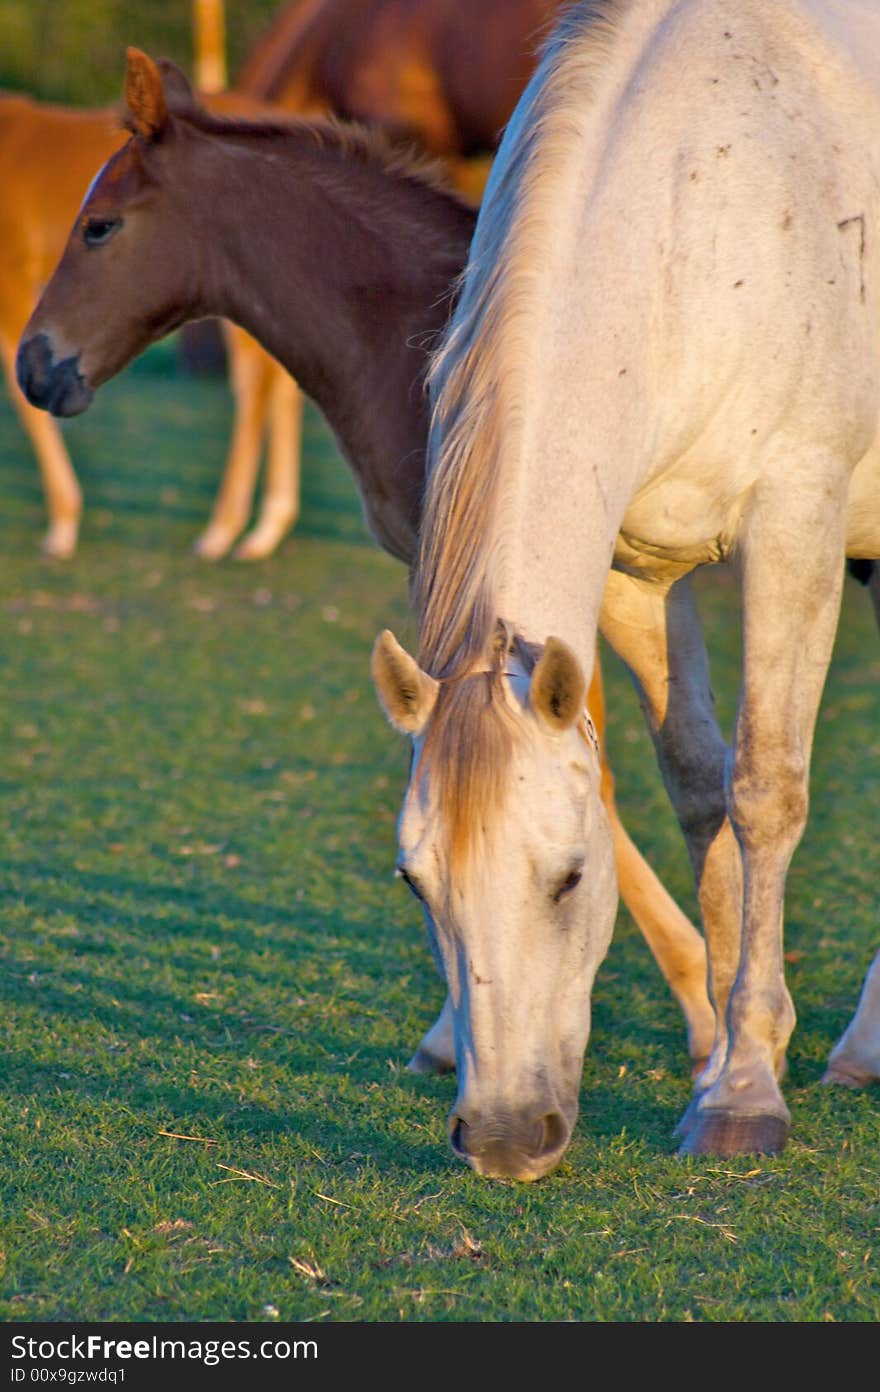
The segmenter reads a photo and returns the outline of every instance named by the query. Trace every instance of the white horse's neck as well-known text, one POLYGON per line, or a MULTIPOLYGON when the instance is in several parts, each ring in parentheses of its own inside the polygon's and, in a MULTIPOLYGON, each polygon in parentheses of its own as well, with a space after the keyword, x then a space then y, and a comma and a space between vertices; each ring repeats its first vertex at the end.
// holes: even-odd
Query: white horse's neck
POLYGON ((495 612, 530 641, 542 642, 552 633, 567 640, 590 667, 601 598, 616 538, 643 451, 630 426, 628 438, 619 431, 619 420, 638 421, 631 404, 639 376, 621 359, 612 388, 594 401, 581 395, 594 366, 577 355, 578 310, 568 286, 581 273, 577 252, 588 189, 601 175, 610 111, 632 75, 642 48, 671 0, 621 0, 605 5, 576 7, 559 28, 511 120, 488 186, 472 248, 470 269, 446 353, 439 358, 434 382, 453 437, 468 431, 492 442, 485 467, 497 470, 482 561, 491 566, 495 612), (463 360, 477 364, 470 387, 458 394, 455 378, 463 360), (547 434, 555 439, 552 454, 543 452, 547 434))

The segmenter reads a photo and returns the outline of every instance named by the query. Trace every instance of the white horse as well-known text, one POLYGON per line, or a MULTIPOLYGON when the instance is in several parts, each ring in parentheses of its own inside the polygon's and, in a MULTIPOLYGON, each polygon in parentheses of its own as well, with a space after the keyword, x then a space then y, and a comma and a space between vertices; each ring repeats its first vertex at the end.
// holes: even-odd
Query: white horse
MULTIPOLYGON (((487 190, 456 312, 434 369, 431 474, 415 588, 422 649, 417 663, 385 632, 374 647, 373 673, 386 714, 415 741, 410 779, 400 819, 400 869, 423 903, 452 998, 459 1091, 449 1120, 452 1147, 480 1173, 530 1179, 549 1171, 565 1152, 575 1116, 594 974, 608 944, 616 900, 611 847, 599 797, 597 760, 580 713, 599 628, 631 670, 692 860, 708 943, 710 988, 718 1019, 714 1049, 679 1128, 686 1154, 774 1153, 785 1145, 791 1119, 779 1085, 796 1016, 784 979, 782 915, 787 868, 806 824, 812 735, 838 619, 845 558, 880 556, 880 5, 870 0, 597 0, 572 6, 555 32, 506 132, 487 190), (722 559, 738 568, 745 612, 742 687, 731 747, 717 727, 703 638, 688 579, 695 567, 722 559)), ((826 1079, 860 1084, 880 1076, 880 955, 849 1030, 833 1052, 826 1079)))

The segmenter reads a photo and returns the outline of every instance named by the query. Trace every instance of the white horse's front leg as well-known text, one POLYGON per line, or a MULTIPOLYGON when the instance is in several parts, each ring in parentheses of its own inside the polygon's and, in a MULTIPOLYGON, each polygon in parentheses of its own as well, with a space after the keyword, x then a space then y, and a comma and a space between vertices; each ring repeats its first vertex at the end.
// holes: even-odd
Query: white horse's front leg
POLYGON ((707 993, 707 958, 705 941, 665 888, 629 836, 618 814, 615 796, 615 780, 607 757, 606 740, 606 708, 600 658, 598 651, 586 704, 599 737, 602 756, 601 795, 613 836, 620 897, 640 930, 685 1017, 692 1076, 698 1077, 708 1061, 715 1035, 715 1014, 707 993))
POLYGON ((741 851, 743 871, 743 916, 741 958, 727 1009, 728 1047, 720 1074, 699 1097, 683 1146, 685 1153, 725 1155, 779 1152, 787 1140, 790 1116, 777 1081, 796 1017, 784 977, 783 904, 788 866, 806 825, 810 758, 815 722, 835 636, 843 584, 846 475, 840 463, 831 457, 801 451, 756 486, 741 532, 744 647, 743 678, 727 792, 729 814, 741 851))
POLYGON ((408 1068, 415 1073, 443 1073, 454 1071, 456 1066, 453 1010, 451 998, 448 993, 438 1019, 424 1036, 415 1053, 409 1062, 408 1068))
POLYGON ((880 951, 877 952, 870 966, 864 982, 856 1012, 845 1032, 830 1054, 827 1068, 822 1081, 828 1084, 842 1084, 853 1088, 866 1086, 880 1078, 880 951))

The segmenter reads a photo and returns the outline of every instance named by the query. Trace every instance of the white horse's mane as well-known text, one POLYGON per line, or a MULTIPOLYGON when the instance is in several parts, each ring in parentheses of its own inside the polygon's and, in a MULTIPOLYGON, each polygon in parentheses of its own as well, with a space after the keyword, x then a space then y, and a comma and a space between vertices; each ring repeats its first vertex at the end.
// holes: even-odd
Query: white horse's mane
POLYGON ((492 824, 507 790, 506 772, 516 740, 524 728, 513 717, 503 691, 502 672, 506 652, 517 650, 529 671, 537 654, 501 621, 494 593, 500 519, 506 491, 515 487, 515 460, 521 428, 521 386, 529 371, 529 325, 534 299, 534 272, 552 228, 553 197, 558 170, 578 136, 577 114, 587 102, 625 14, 639 0, 585 0, 567 9, 545 45, 536 72, 515 117, 524 131, 510 158, 499 157, 500 167, 480 221, 449 334, 434 358, 430 375, 434 406, 428 454, 429 481, 421 531, 421 550, 414 580, 414 599, 420 622, 420 666, 442 681, 420 759, 419 778, 441 769, 431 786, 452 859, 463 869, 476 834, 492 824))
POLYGON ((420 663, 437 677, 460 675, 488 654, 498 618, 492 579, 497 548, 497 523, 522 427, 520 403, 529 368, 530 324, 535 292, 535 274, 552 231, 553 195, 558 171, 578 134, 578 116, 588 102, 625 16, 639 0, 583 0, 566 10, 545 44, 535 74, 513 119, 523 130, 509 159, 502 152, 478 223, 469 263, 463 274, 458 305, 445 340, 433 359, 429 380, 434 402, 427 460, 429 478, 421 534, 421 548, 414 583, 414 599, 420 622, 420 663))

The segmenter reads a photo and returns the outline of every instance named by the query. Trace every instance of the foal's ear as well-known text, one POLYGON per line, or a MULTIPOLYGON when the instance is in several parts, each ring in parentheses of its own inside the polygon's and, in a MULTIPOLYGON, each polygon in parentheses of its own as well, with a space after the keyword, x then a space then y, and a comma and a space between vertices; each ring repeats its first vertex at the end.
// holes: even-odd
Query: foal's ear
POLYGON ((580 664, 572 649, 560 639, 550 636, 533 671, 530 686, 530 703, 541 719, 553 732, 560 733, 575 723, 584 713, 586 694, 586 680, 580 664))
POLYGON ((379 702, 390 722, 402 733, 417 735, 424 729, 437 699, 438 683, 434 678, 422 671, 416 662, 401 646, 389 630, 383 630, 374 644, 371 662, 371 668, 379 702))
POLYGON ((126 71, 124 89, 124 96, 135 131, 144 137, 152 138, 159 134, 167 121, 167 107, 161 75, 155 62, 145 53, 133 46, 126 49, 126 71))
POLYGON ((168 107, 185 108, 191 108, 197 104, 195 94, 188 78, 182 69, 170 59, 160 58, 155 61, 161 78, 165 99, 168 107))

